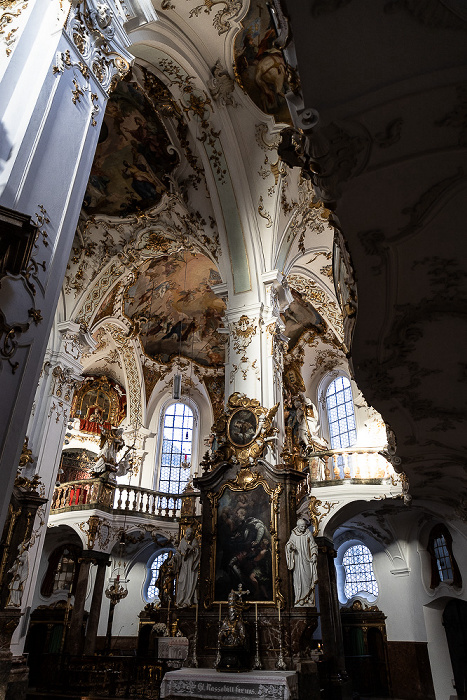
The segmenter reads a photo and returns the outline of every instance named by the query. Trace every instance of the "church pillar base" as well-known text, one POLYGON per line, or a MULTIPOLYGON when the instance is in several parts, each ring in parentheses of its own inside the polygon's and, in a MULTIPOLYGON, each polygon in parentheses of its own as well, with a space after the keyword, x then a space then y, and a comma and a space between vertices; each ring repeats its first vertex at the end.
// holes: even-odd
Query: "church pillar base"
POLYGON ((28 686, 29 673, 29 669, 27 665, 27 661, 25 656, 17 656, 12 658, 7 690, 6 696, 6 700, 25 700, 28 686))
POLYGON ((329 700, 352 700, 353 696, 351 680, 338 674, 337 675, 331 676, 329 685, 325 697, 329 700))
POLYGON ((0 610, 0 698, 6 698, 7 689, 13 658, 10 649, 11 638, 21 618, 21 610, 15 609, 0 610))

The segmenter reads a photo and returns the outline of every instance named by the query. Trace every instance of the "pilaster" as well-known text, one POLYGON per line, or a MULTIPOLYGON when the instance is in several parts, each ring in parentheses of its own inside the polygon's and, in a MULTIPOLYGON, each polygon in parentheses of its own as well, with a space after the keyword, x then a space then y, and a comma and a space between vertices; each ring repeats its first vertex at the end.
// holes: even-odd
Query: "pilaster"
POLYGON ((0 353, 2 396, 0 414, 0 529, 6 519, 9 500, 43 358, 65 272, 109 93, 129 68, 132 57, 127 51, 129 41, 123 28, 124 18, 120 5, 110 0, 106 4, 87 0, 76 4, 58 3, 37 0, 26 3, 7 0, 7 9, 17 12, 22 24, 9 27, 14 31, 0 70, 0 122, 3 128, 0 179, 0 204, 13 210, 31 216, 38 228, 35 246, 27 268, 16 275, 7 273, 2 277, 0 291, 1 328, 0 339, 8 351, 0 353))

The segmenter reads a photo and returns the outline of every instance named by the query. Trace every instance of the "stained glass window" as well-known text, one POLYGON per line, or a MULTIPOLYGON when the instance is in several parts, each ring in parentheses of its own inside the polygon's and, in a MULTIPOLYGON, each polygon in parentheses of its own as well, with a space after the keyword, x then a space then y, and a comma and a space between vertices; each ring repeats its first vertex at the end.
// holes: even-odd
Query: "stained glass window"
POLYGON ((348 377, 340 376, 335 379, 329 386, 326 393, 326 402, 331 444, 332 449, 340 449, 349 447, 355 444, 357 438, 356 429, 354 407, 351 386, 348 377))
POLYGON ((192 455, 193 427, 193 412, 185 403, 173 403, 167 409, 164 414, 162 447, 159 482, 159 490, 165 493, 181 494, 189 479, 192 455))
POLYGON ((378 597, 378 585, 374 574, 372 562, 373 558, 369 549, 363 544, 351 546, 346 552, 342 561, 345 571, 345 579, 344 592, 347 598, 351 598, 361 592, 367 592, 378 597))
POLYGON ((151 565, 151 574, 149 579, 149 583, 147 589, 147 594, 146 596, 148 600, 158 597, 159 591, 155 584, 157 580, 159 573, 160 568, 162 564, 168 556, 168 552, 166 551, 155 557, 151 565))

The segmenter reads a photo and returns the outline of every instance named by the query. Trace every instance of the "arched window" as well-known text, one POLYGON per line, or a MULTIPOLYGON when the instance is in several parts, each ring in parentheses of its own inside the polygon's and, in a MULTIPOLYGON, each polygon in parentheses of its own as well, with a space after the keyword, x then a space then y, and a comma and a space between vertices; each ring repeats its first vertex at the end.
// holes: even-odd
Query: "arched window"
POLYGON ((343 558, 342 562, 345 572, 345 580, 344 591, 345 595, 348 599, 362 592, 369 593, 377 597, 379 592, 378 585, 374 574, 372 561, 373 559, 370 549, 361 543, 348 548, 343 558))
POLYGON ((162 564, 168 557, 169 551, 167 550, 156 556, 153 560, 150 566, 150 574, 147 585, 146 592, 146 598, 148 601, 153 600, 157 597, 159 597, 159 590, 156 584, 159 574, 160 568, 162 564))
POLYGON ((452 537, 448 529, 440 523, 431 530, 427 549, 431 558, 431 567, 432 571, 431 582, 431 588, 435 588, 442 582, 447 583, 456 587, 461 587, 462 583, 462 579, 452 549, 452 537))
POLYGON ((171 403, 165 411, 162 428, 162 443, 158 489, 163 492, 181 494, 189 479, 192 457, 193 435, 193 411, 186 403, 171 403))
POLYGON ((66 545, 62 545, 54 550, 49 557, 48 567, 41 586, 41 595, 45 597, 50 597, 54 592, 64 590, 69 590, 73 593, 76 585, 79 568, 79 559, 83 549, 71 543, 66 545))
POLYGON ((354 408, 351 385, 349 379, 344 376, 338 376, 328 387, 326 393, 326 404, 330 438, 332 449, 343 449, 351 446, 355 443, 357 439, 354 408))

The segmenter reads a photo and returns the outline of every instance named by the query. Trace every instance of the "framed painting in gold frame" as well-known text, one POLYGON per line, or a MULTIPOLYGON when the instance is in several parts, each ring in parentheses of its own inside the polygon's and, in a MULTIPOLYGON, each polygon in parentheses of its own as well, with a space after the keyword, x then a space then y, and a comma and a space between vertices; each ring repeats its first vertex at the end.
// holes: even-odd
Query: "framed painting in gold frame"
POLYGON ((208 494, 212 507, 212 526, 213 538, 211 548, 211 595, 206 604, 226 602, 229 592, 242 584, 243 589, 250 592, 243 599, 249 602, 253 602, 277 605, 278 596, 282 597, 278 589, 278 556, 277 523, 278 498, 282 488, 279 484, 274 488, 270 487, 264 478, 244 467, 235 480, 226 482, 217 493, 208 494))

